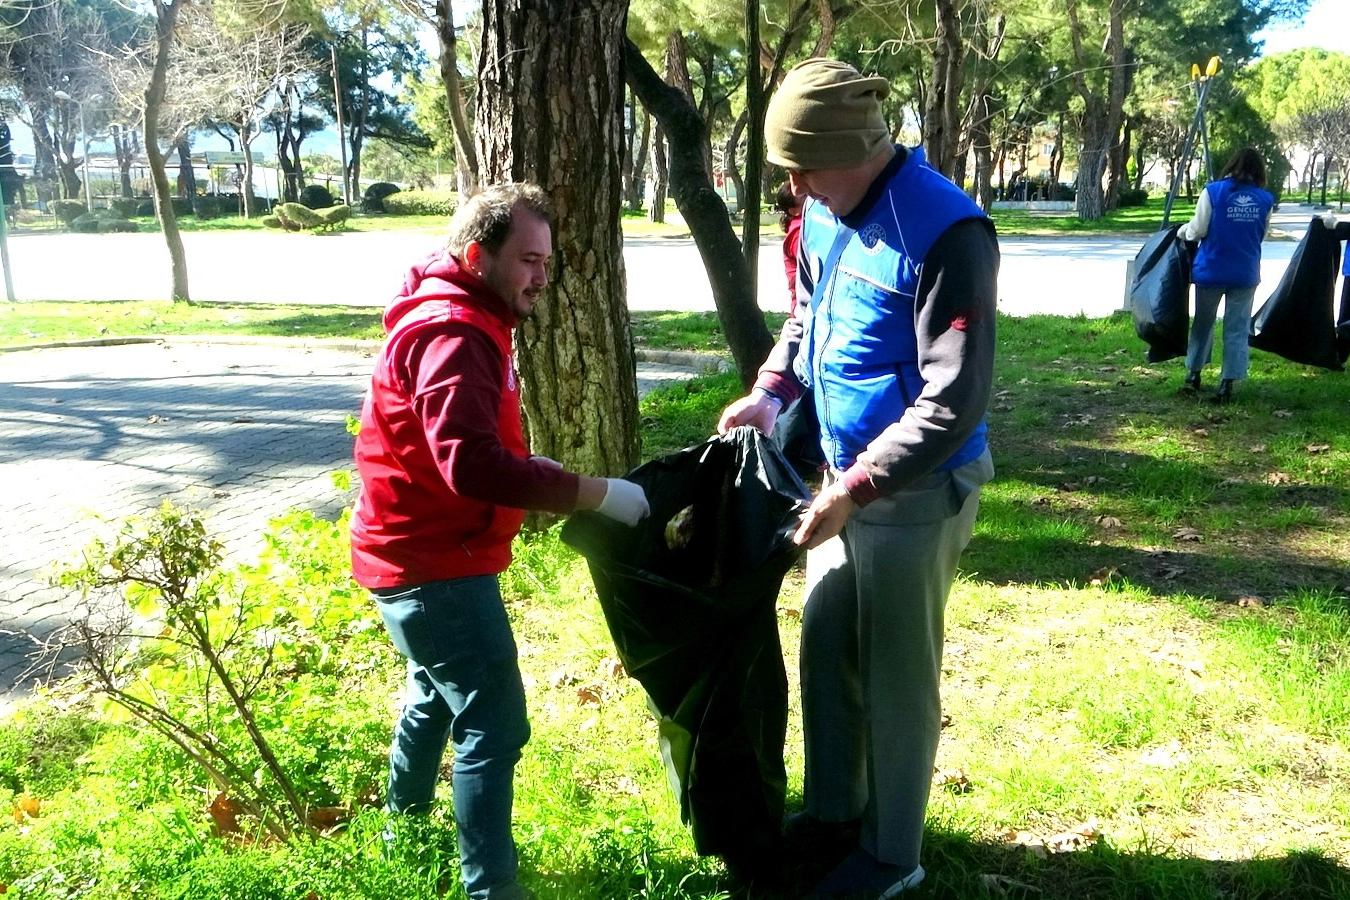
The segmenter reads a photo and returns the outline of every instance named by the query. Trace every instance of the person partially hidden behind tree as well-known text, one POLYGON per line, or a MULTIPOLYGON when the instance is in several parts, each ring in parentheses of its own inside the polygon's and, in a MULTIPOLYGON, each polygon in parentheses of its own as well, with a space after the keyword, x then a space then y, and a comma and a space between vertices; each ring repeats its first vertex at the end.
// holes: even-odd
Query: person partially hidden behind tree
POLYGON ((650 512, 643 488, 627 480, 576 475, 548 458, 530 456, 523 438, 519 386, 512 356, 512 329, 531 313, 545 286, 552 247, 549 204, 542 190, 534 185, 507 184, 487 188, 464 203, 451 220, 446 248, 415 264, 383 318, 387 334, 364 404, 354 453, 361 486, 350 528, 354 579, 372 592, 393 643, 408 658, 406 696, 391 746, 387 806, 391 813, 419 813, 430 809, 447 740, 454 748, 452 795, 464 888, 472 900, 519 900, 533 896, 517 882, 517 855, 511 832, 513 772, 530 732, 514 640, 497 579, 511 562, 511 545, 528 509, 562 513, 588 508, 631 526, 650 512))
POLYGON ((999 248, 991 221, 959 188, 928 165, 921 151, 893 144, 880 106, 889 84, 835 60, 811 59, 792 69, 772 99, 765 118, 768 154, 810 198, 804 208, 798 275, 804 309, 789 320, 749 394, 724 409, 718 430, 749 424, 771 433, 782 406, 806 391, 813 393, 820 421, 817 437, 829 470, 793 539, 808 548, 800 666, 805 754, 804 811, 788 819, 785 836, 793 861, 839 845, 842 859, 814 886, 812 897, 894 897, 923 881, 920 859, 925 814, 941 726, 939 687, 946 601, 960 555, 970 539, 982 485, 993 476, 984 420, 993 376, 999 248))
POLYGON ((1232 399, 1235 382, 1247 378, 1249 358, 1248 336, 1254 295, 1260 280, 1261 247, 1274 205, 1274 196, 1266 190, 1266 165, 1257 150, 1248 147, 1236 153, 1221 172, 1220 179, 1209 184, 1199 196, 1194 217, 1177 231, 1180 240, 1201 241, 1192 266, 1192 281, 1195 285, 1195 312, 1189 338, 1183 393, 1195 395, 1201 391, 1201 372, 1211 359, 1214 327, 1220 299, 1224 301, 1222 360, 1219 385, 1211 398, 1216 403, 1228 403, 1232 399))

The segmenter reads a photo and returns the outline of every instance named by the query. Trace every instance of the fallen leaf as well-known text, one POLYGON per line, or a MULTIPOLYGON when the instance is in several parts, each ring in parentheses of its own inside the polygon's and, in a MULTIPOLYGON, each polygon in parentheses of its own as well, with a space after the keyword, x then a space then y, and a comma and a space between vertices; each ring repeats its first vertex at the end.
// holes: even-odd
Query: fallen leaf
POLYGON ((1103 586, 1107 584, 1112 580, 1118 577, 1118 566, 1108 566, 1100 569, 1093 573, 1089 577, 1089 584, 1093 586, 1103 586))
POLYGON ((783 607, 779 612, 783 617, 791 619, 799 619, 801 616, 801 610, 794 607, 783 607))
POLYGON ((1203 535, 1198 531, 1191 527, 1184 527, 1173 533, 1173 538, 1179 541, 1186 542, 1199 542, 1203 541, 1203 535))
POLYGON ((1165 566, 1159 571, 1159 575, 1165 580, 1173 580, 1181 575, 1185 574, 1185 569, 1179 566, 1165 566))
POLYGON ((1084 479, 1084 483, 1087 485, 1103 484, 1107 482, 1106 478, 1101 476, 1097 476, 1088 476, 1084 479))
POLYGON ((598 686, 584 686, 577 689, 576 694, 579 705, 584 706, 597 706, 601 705, 602 699, 602 695, 598 686))
POLYGON ((1097 524, 1107 529, 1117 529, 1123 527, 1122 521, 1115 517, 1107 515, 1098 515, 1095 520, 1097 524))
POLYGON ((1267 448, 1266 444, 1255 444, 1248 448, 1249 453, 1262 453, 1266 452, 1267 448))
POLYGON ((936 770, 933 776, 932 783, 934 787, 939 787, 958 794, 966 793, 972 789, 966 772, 960 768, 936 770))
POLYGON ((15 799, 14 818, 16 823, 22 823, 25 818, 36 818, 40 817, 41 799, 24 793, 15 799))
POLYGON ((1289 418, 1293 415, 1292 411, 1285 409, 1277 409, 1272 412, 1272 415, 1278 418, 1289 418))
POLYGON ((1015 880, 1007 876, 992 874, 982 874, 980 878, 982 886, 990 893, 997 896, 1007 895, 1010 891, 1020 894, 1031 893, 1042 893, 1040 888, 1015 880))
POLYGON ((1031 502, 1031 506, 1045 506, 1050 504, 1050 498, 1046 497, 1036 497, 1031 502))
POLYGON ((214 823, 216 833, 222 835, 240 833, 241 829, 238 822, 238 816, 244 812, 243 807, 231 799, 223 792, 219 792, 208 807, 208 812, 214 823))
POLYGON ((1289 484, 1292 480, 1291 476, 1286 473, 1277 471, 1268 473, 1263 479, 1267 484, 1276 485, 1289 484))
POLYGON ((554 688, 560 688, 569 686, 578 683, 580 680, 577 676, 565 668, 561 668, 554 671, 550 677, 550 682, 554 688))
POLYGON ((1080 490, 1082 486, 1080 482, 1066 482, 1059 485, 1059 490, 1067 492, 1071 492, 1080 490))
POLYGON ((599 673, 602 677, 606 677, 612 679, 619 679, 627 676, 627 671, 623 664, 619 659, 612 657, 606 657, 600 661, 599 669, 599 673))
POLYGON ((1254 596, 1246 596, 1237 599, 1237 606, 1244 608, 1263 608, 1266 604, 1262 599, 1254 596))
POLYGON ((1320 453, 1329 451, 1331 448, 1329 444, 1311 444, 1306 446, 1306 451, 1310 453, 1320 453))
POLYGON ((330 832, 334 829, 346 823, 351 817, 351 812, 347 807, 323 807, 311 808, 307 813, 307 821, 310 826, 322 832, 330 832))
POLYGON ((1192 433, 1197 436, 1202 437, 1207 437, 1211 434, 1208 429, 1202 427, 1198 427, 1193 429, 1192 433))

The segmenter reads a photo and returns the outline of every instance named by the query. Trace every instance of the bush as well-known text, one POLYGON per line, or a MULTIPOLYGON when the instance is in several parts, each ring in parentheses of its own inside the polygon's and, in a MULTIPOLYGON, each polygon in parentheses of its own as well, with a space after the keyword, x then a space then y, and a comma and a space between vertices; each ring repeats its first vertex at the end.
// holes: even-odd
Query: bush
POLYGON ((330 207, 334 204, 334 198, 328 189, 322 185, 312 184, 302 189, 299 198, 299 203, 312 210, 330 207))
POLYGON ((1118 198, 1118 208, 1138 207, 1146 205, 1149 195, 1148 190, 1138 189, 1127 189, 1121 191, 1118 198))
POLYGON ((154 200, 141 201, 135 213, 139 217, 148 217, 155 216, 154 200))
POLYGON ((98 229, 99 233, 134 233, 139 231, 139 227, 137 223, 131 221, 123 218, 110 218, 100 219, 98 229))
MULTIPOLYGON (((110 209, 121 219, 129 219, 137 215, 141 205, 141 201, 135 198, 118 197, 110 200, 109 205, 110 209)), ((153 215, 153 205, 151 212, 153 215)))
POLYGON ((96 215, 89 213, 85 213, 80 215, 68 223, 68 226, 71 231, 79 233, 96 233, 99 231, 100 221, 96 215))
POLYGON ((301 203, 284 203, 277 206, 273 211, 285 229, 291 231, 297 231, 315 228, 323 224, 318 212, 301 203))
POLYGON ((82 200, 69 200, 55 200, 50 203, 50 208, 58 220, 63 224, 72 228, 75 220, 89 213, 82 200))
POLYGON ((235 207, 230 197, 202 196, 195 199, 194 214, 198 220, 214 219, 229 212, 233 212, 235 207))
POLYGON ((378 182, 369 186, 363 194, 363 211, 368 212, 385 212, 384 202, 385 198, 402 190, 398 185, 388 182, 378 182))
POLYGON ((319 227, 329 230, 336 230, 347 221, 350 215, 350 207, 346 205, 338 205, 317 211, 320 221, 319 227))
POLYGON ((393 215, 431 215, 452 216, 458 204, 458 196, 456 192, 445 190, 409 190, 386 196, 383 201, 384 212, 393 215))
POLYGON ((283 223, 279 216, 275 215, 270 215, 262 218, 261 221, 264 227, 280 229, 284 227, 283 223))

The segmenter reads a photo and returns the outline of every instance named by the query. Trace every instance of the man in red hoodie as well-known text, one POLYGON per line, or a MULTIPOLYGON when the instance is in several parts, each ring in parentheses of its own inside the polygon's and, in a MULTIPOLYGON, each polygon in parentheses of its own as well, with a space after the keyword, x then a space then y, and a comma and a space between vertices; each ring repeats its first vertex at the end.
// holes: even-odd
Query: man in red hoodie
POLYGON ((552 246, 549 203, 543 191, 535 185, 507 184, 488 188, 465 202, 451 220, 447 247, 415 265, 383 317, 388 339, 376 363, 354 451, 362 486, 350 527, 354 578, 373 593, 393 642, 408 659, 407 693, 391 747, 387 808, 394 813, 423 812, 430 808, 446 743, 454 746, 453 801, 464 886, 472 900, 515 900, 532 896, 517 882, 517 856, 511 833, 513 768, 530 733, 515 643, 499 591, 498 576, 511 561, 511 545, 528 509, 562 513, 588 508, 632 526, 650 511, 643 490, 631 481, 575 475, 548 458, 530 456, 522 434, 519 386, 512 358, 512 330, 531 312, 545 285, 552 246))

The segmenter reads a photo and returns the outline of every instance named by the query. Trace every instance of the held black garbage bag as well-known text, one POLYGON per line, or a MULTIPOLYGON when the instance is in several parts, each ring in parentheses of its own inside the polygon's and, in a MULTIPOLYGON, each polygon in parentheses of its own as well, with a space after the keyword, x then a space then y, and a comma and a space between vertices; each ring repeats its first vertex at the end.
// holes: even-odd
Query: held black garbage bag
POLYGON ((652 513, 633 529, 590 512, 577 512, 563 525, 562 540, 586 557, 610 632, 625 670, 642 684, 658 722, 659 741, 667 773, 699 853, 721 855, 733 864, 754 867, 770 858, 780 835, 786 786, 783 752, 787 719, 787 688, 774 606, 785 574, 801 551, 790 538, 812 497, 776 446, 757 429, 744 427, 638 467, 625 477, 644 487, 652 513))
POLYGON ((1137 336, 1149 345, 1147 360, 1155 363, 1186 355, 1189 332, 1189 298, 1191 258, 1185 243, 1178 238, 1179 225, 1174 225, 1150 235, 1135 257, 1134 277, 1130 287, 1130 305, 1137 336))
POLYGON ((1296 249, 1278 286, 1252 318, 1249 336, 1249 346, 1276 354, 1294 362, 1340 371, 1344 368, 1337 344, 1334 303, 1335 285, 1340 265, 1340 245, 1334 233, 1320 217, 1313 217, 1303 239, 1296 249))

